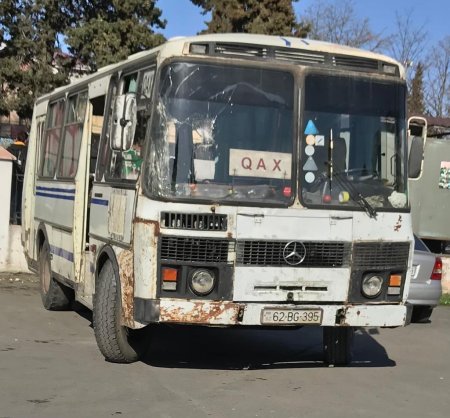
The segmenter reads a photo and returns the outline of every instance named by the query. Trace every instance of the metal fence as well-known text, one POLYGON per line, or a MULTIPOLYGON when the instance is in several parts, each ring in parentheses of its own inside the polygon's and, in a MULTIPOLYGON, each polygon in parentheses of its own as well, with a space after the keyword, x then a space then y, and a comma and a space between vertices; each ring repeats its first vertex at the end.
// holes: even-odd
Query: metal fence
POLYGON ((21 225, 22 215, 22 210, 21 206, 22 202, 22 195, 24 176, 22 172, 15 167, 13 167, 12 179, 11 188, 10 211, 10 224, 17 225, 21 225))

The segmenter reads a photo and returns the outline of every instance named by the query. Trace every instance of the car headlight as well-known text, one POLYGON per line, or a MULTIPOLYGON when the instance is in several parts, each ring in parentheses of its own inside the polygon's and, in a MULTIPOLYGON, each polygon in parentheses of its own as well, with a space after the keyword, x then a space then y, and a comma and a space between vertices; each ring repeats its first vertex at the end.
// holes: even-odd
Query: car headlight
POLYGON ((196 269, 192 274, 190 280, 190 286, 194 293, 201 296, 204 296, 208 294, 213 290, 215 283, 215 277, 214 273, 209 270, 205 269, 196 269))
POLYGON ((383 284, 383 279, 381 276, 377 275, 368 275, 363 278, 362 283, 362 288, 361 288, 363 295, 369 298, 375 298, 381 293, 383 284))

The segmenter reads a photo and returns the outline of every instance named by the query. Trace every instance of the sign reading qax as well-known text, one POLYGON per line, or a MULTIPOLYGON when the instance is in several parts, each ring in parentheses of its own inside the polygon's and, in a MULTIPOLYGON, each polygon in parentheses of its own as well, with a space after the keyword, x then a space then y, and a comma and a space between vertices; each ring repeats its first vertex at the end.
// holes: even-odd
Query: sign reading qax
POLYGON ((291 173, 292 155, 289 153, 281 153, 250 150, 234 149, 230 149, 229 176, 258 177, 283 179, 287 180, 291 179, 291 173))

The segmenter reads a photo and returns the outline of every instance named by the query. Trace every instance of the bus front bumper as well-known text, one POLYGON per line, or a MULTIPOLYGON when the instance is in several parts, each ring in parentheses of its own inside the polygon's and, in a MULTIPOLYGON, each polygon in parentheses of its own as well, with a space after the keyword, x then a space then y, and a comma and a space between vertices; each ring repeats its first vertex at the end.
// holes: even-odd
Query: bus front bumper
POLYGON ((318 305, 300 304, 241 303, 226 301, 211 301, 168 299, 155 300, 135 298, 134 311, 135 320, 140 324, 159 323, 170 323, 204 325, 227 326, 241 325, 246 326, 283 326, 316 325, 321 326, 390 327, 403 326, 409 324, 411 315, 411 305, 390 305, 386 304, 370 305, 354 305, 322 304, 318 305), (314 323, 287 321, 291 319, 298 319, 301 314, 306 319, 314 317, 314 323), (312 312, 317 313, 313 317, 312 312))

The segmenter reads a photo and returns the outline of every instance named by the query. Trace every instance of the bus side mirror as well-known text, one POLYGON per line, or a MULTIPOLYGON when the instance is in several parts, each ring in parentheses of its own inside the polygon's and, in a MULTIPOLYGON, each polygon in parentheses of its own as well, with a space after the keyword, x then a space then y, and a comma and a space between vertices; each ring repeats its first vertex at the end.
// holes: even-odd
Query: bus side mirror
POLYGON ((131 149, 135 133, 137 120, 137 110, 136 95, 133 93, 128 93, 117 96, 115 100, 112 118, 111 144, 111 149, 115 151, 126 151, 131 149))
POLYGON ((425 118, 419 117, 412 117, 408 119, 408 177, 411 179, 416 179, 420 177, 423 169, 423 164, 424 152, 427 134, 427 122, 425 118))

